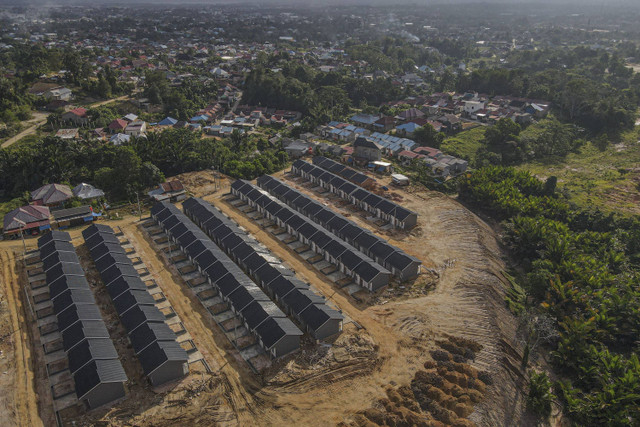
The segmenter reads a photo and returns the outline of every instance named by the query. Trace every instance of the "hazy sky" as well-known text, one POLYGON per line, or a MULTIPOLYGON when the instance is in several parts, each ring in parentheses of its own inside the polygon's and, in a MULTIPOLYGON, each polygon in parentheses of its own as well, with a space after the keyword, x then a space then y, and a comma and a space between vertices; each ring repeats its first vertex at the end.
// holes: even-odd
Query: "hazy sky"
POLYGON ((148 4, 155 5, 179 5, 186 6, 190 4, 227 5, 237 5, 241 4, 254 5, 264 5, 285 7, 289 6, 317 7, 329 5, 339 6, 360 5, 380 6, 391 5, 402 5, 431 6, 472 3, 476 4, 485 3, 489 5, 522 5, 529 9, 539 7, 543 8, 548 12, 554 10, 554 6, 560 6, 571 5, 571 10, 575 9, 576 13, 588 12, 580 9, 586 7, 591 8, 590 12, 594 12, 593 7, 597 7, 596 13, 600 13, 608 9, 622 7, 640 10, 640 0, 0 0, 0 6, 50 6, 81 5, 85 6, 104 5, 131 6, 148 4))
POLYGON ((291 5, 297 5, 348 4, 392 5, 401 3, 419 5, 426 5, 460 3, 519 4, 533 5, 537 4, 544 5, 565 4, 582 5, 586 4, 607 6, 614 5, 640 6, 640 0, 88 0, 0 0, 0 4, 17 6, 21 5, 36 4, 58 5, 73 4, 91 5, 100 4, 121 4, 119 5, 148 3, 159 4, 218 4, 241 3, 291 5))

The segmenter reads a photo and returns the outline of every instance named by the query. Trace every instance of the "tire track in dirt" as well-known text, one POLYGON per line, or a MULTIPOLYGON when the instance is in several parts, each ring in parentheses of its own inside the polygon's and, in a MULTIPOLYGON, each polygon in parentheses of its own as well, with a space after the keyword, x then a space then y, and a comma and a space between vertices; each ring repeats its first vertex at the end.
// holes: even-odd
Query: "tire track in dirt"
MULTIPOLYGON (((15 386, 13 390, 17 421, 18 425, 33 426, 40 426, 44 425, 38 411, 39 396, 35 389, 33 358, 30 345, 30 340, 22 298, 20 294, 21 290, 14 266, 16 259, 14 255, 6 251, 1 251, 3 283, 7 297, 8 307, 10 311, 14 343, 15 371, 15 386)), ((43 412, 49 423, 54 420, 53 416, 51 402, 46 402, 43 412)))

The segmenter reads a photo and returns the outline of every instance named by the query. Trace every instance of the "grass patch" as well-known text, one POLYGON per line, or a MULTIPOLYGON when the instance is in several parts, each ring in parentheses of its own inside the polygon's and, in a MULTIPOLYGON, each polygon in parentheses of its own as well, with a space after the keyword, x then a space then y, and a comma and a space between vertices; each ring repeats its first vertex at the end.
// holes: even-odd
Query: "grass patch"
POLYGON ((35 134, 27 135, 20 139, 10 146, 8 148, 12 149, 35 143, 36 142, 44 137, 45 135, 39 131, 38 130, 35 134))
POLYGON ((518 167, 530 172, 543 180, 552 175, 558 177, 558 188, 566 193, 571 201, 580 207, 585 208, 595 207, 607 212, 616 211, 624 213, 640 214, 640 194, 638 189, 640 185, 640 128, 623 133, 620 144, 610 144, 605 150, 601 150, 591 143, 587 143, 576 153, 569 154, 566 158, 550 158, 525 164, 518 167))
POLYGON ((475 157, 477 150, 481 147, 485 132, 486 127, 480 126, 469 130, 460 132, 454 136, 449 137, 444 140, 441 146, 441 150, 447 154, 467 160, 471 162, 475 161, 475 157))
POLYGON ((0 218, 4 218, 5 215, 15 209, 24 205, 24 199, 20 198, 15 198, 15 199, 3 201, 0 201, 0 218))

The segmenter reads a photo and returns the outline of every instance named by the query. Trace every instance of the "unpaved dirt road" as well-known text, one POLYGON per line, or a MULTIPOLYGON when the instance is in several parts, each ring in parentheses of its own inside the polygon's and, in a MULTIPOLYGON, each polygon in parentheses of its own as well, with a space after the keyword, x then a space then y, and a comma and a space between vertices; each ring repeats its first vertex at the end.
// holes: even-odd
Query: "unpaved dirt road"
POLYGON ((0 398, 0 425, 14 425, 35 426, 50 425, 54 420, 52 410, 43 410, 41 415, 38 410, 38 404, 40 400, 47 402, 47 397, 40 395, 39 391, 46 387, 46 382, 34 380, 38 372, 42 374, 42 366, 35 365, 33 360, 31 342, 23 300, 22 289, 18 284, 18 273, 15 266, 16 258, 13 251, 20 250, 12 245, 4 245, 0 251, 0 267, 2 271, 2 314, 3 320, 8 311, 8 322, 2 322, 1 340, 3 372, 0 381, 2 388, 2 398, 0 398))
MULTIPOLYGON (((36 132, 38 128, 46 123, 49 114, 37 111, 32 113, 34 117, 24 123, 30 126, 16 135, 8 139, 2 143, 1 148, 5 148, 10 146, 21 139, 36 132)), ((93 108, 123 100, 128 99, 129 95, 127 95, 116 98, 90 104, 87 108, 93 108)))
POLYGON ((23 123, 30 126, 16 135, 8 139, 2 143, 1 147, 5 148, 10 146, 19 140, 27 136, 35 133, 38 127, 39 127, 46 123, 48 115, 47 113, 39 112, 33 112, 33 118, 23 123))

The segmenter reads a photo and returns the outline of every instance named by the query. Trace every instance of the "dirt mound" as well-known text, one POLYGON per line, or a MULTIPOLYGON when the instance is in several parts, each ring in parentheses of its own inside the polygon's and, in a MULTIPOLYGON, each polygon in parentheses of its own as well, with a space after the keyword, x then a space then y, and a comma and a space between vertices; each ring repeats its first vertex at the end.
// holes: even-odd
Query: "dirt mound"
POLYGON ((446 425, 464 427, 476 425, 467 418, 473 413, 474 405, 482 400, 486 390, 486 385, 480 378, 480 372, 466 362, 475 358, 476 352, 482 351, 482 345, 467 339, 449 336, 445 339, 437 341, 438 348, 430 352, 433 359, 424 363, 424 369, 416 372, 410 384, 397 387, 387 386, 385 390, 386 398, 380 399, 375 406, 361 411, 354 415, 351 421, 342 423, 342 426, 433 426, 446 425))

